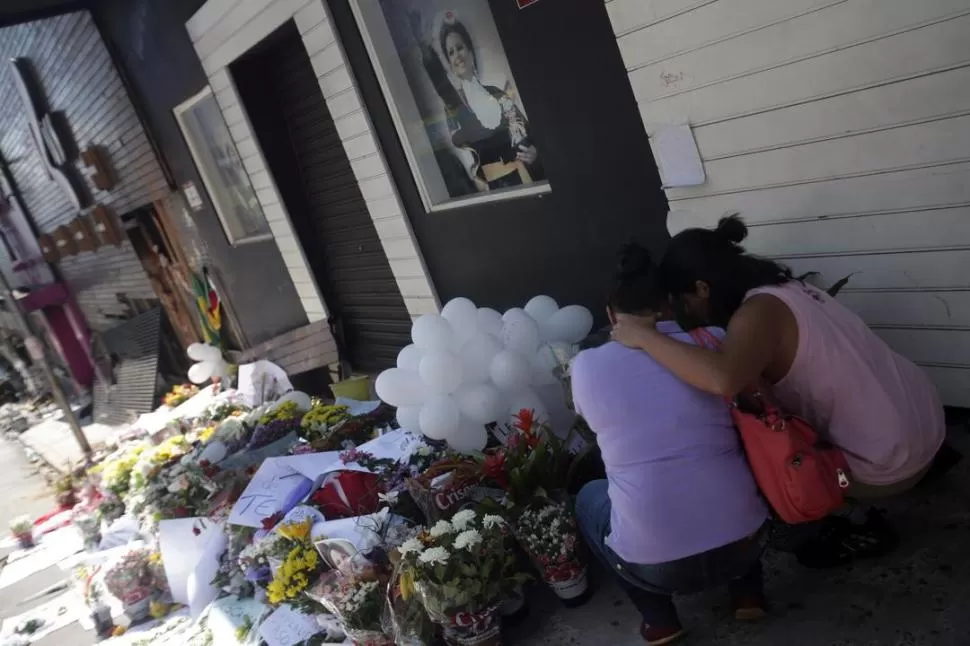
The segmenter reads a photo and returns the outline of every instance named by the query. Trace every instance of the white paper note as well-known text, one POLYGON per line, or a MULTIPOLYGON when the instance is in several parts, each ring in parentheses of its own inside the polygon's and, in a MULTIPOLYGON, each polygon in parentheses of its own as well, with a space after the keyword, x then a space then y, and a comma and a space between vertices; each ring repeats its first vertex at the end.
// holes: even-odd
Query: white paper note
POLYGON ((238 392, 243 401, 252 406, 258 406, 265 402, 270 401, 293 389, 286 373, 281 367, 269 361, 260 360, 253 363, 240 365, 237 376, 238 392))
POLYGON ((269 646, 295 646, 321 631, 314 617, 308 616, 298 612, 288 605, 284 605, 279 608, 262 623, 259 628, 259 633, 269 646))
POLYGON ((706 175, 690 125, 681 125, 667 125, 659 126, 650 137, 650 145, 657 163, 664 187, 686 187, 704 184, 706 180, 706 175))

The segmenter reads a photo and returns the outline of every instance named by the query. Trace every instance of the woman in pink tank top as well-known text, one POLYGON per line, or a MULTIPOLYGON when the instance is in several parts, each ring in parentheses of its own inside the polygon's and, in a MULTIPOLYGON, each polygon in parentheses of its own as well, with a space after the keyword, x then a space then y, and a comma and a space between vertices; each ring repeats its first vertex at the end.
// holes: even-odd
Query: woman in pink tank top
MULTIPOLYGON (((742 220, 736 216, 721 219, 716 229, 690 229, 673 236, 660 267, 665 286, 691 316, 728 329, 721 353, 684 344, 656 331, 651 320, 627 317, 614 327, 614 338, 629 346, 641 348, 681 379, 702 390, 731 397, 755 382, 768 383, 771 396, 786 412, 806 418, 820 433, 843 450, 852 470, 856 497, 872 497, 896 493, 915 484, 928 470, 944 440, 945 428, 942 405, 932 383, 919 367, 894 352, 855 314, 827 294, 793 278, 790 270, 772 261, 746 254, 740 244, 748 232, 742 220)), ((866 525, 849 527, 846 520, 841 532, 824 532, 839 558, 830 554, 823 561, 845 561, 852 553, 883 551, 892 538, 887 526, 871 512, 866 525)))

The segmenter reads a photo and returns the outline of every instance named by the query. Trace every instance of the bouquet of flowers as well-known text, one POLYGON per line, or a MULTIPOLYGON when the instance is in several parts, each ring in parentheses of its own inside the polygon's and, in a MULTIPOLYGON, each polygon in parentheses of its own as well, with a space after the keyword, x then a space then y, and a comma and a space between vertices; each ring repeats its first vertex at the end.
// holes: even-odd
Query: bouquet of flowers
POLYGON ((280 538, 273 542, 274 553, 267 556, 274 574, 266 589, 269 603, 273 605, 288 603, 296 609, 308 611, 304 614, 317 614, 320 606, 303 593, 315 583, 324 569, 324 564, 310 537, 312 518, 303 521, 282 524, 275 530, 280 538), (278 566, 272 568, 274 560, 278 562, 278 566))
POLYGON ((235 453, 245 447, 248 443, 253 429, 245 423, 244 419, 240 416, 231 416, 214 425, 214 434, 210 437, 209 441, 217 441, 221 442, 226 446, 227 454, 235 453))
POLYGON ((395 643, 385 634, 382 622, 386 603, 387 572, 358 553, 345 561, 338 567, 325 572, 320 579, 308 592, 309 596, 321 604, 339 620, 346 635, 357 644, 365 644, 369 646, 389 646, 395 643))
POLYGON ((24 515, 13 519, 10 523, 10 529, 12 534, 18 541, 20 547, 26 549, 34 546, 33 532, 33 524, 30 518, 24 515))
POLYGON ((209 426, 216 425, 220 422, 230 417, 239 417, 250 410, 244 403, 230 400, 218 402, 211 405, 200 415, 196 419, 196 423, 209 426))
POLYGON ((514 533, 518 541, 534 563, 544 581, 563 600, 577 599, 587 591, 587 555, 580 537, 575 515, 568 505, 545 498, 537 497, 521 511, 514 524, 514 533))
POLYGON ((351 417, 332 426, 323 437, 312 441, 313 447, 318 451, 326 451, 350 449, 365 443, 375 438, 379 430, 387 426, 395 418, 395 409, 382 403, 373 412, 351 417))
POLYGON ((154 577, 149 565, 150 552, 146 549, 134 549, 127 553, 113 564, 106 572, 104 578, 104 585, 110 594, 124 603, 126 608, 126 612, 133 621, 141 620, 148 615, 154 581, 154 577))
POLYGON ((128 491, 137 491, 145 487, 147 483, 175 460, 182 457, 193 448, 184 435, 177 435, 164 440, 158 445, 139 452, 138 460, 131 470, 128 491))
POLYGON ((315 399, 310 410, 301 419, 302 436, 309 441, 318 441, 326 439, 335 426, 351 417, 347 406, 325 403, 321 400, 315 399))
POLYGON ((96 512, 79 511, 75 509, 72 519, 73 525, 78 529, 81 534, 85 549, 91 551, 96 551, 101 541, 101 521, 96 512))
POLYGON ((405 541, 398 549, 401 570, 398 584, 401 596, 406 600, 415 593, 432 620, 443 627, 446 641, 450 644, 500 644, 498 607, 527 577, 516 572, 514 555, 506 547, 507 523, 500 515, 480 515, 470 510, 462 510, 454 514, 451 521, 441 520, 412 539, 405 541))
POLYGON ((227 550, 221 556, 219 568, 211 584, 240 598, 252 597, 255 591, 254 582, 247 578, 247 572, 243 569, 241 557, 244 551, 251 545, 255 530, 249 527, 227 524, 226 531, 228 538, 227 550))
POLYGON ((164 396, 162 404, 170 408, 175 408, 194 396, 199 392, 199 388, 192 384, 181 384, 173 387, 171 391, 164 396))
POLYGON ((257 424, 247 446, 247 450, 253 450, 261 448, 281 439, 292 433, 300 431, 303 412, 294 401, 286 401, 273 407, 259 417, 257 424))
POLYGON ((111 492, 120 497, 126 494, 130 485, 131 473, 138 461, 141 454, 145 449, 145 445, 141 444, 118 452, 102 463, 87 472, 91 475, 96 475, 99 471, 101 475, 101 489, 106 492, 111 492))

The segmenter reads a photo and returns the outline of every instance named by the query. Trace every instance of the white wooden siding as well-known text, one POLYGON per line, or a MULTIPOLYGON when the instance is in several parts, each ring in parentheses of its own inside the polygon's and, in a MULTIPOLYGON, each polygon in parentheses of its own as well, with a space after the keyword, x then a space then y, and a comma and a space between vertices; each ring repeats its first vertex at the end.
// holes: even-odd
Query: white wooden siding
POLYGON ((294 20, 318 78, 320 87, 334 121, 407 308, 412 317, 438 310, 439 304, 431 281, 384 158, 378 148, 370 121, 365 112, 344 53, 322 0, 208 0, 185 25, 209 79, 246 169, 253 183, 288 271, 311 322, 327 317, 326 308, 304 254, 231 80, 227 66, 289 20, 294 20))
POLYGON ((690 123, 709 179, 703 186, 668 190, 671 234, 692 226, 710 226, 725 212, 739 211, 750 225, 749 250, 787 262, 797 273, 817 271, 825 285, 853 273, 840 299, 858 312, 892 347, 926 367, 948 405, 970 406, 970 17, 969 0, 609 0, 606 5, 648 135, 664 124, 690 123))

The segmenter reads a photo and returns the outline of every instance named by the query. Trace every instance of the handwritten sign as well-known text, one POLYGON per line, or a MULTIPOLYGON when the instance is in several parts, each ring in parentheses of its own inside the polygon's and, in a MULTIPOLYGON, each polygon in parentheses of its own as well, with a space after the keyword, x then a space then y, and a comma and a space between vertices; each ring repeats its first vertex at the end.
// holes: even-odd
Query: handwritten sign
POLYGON ((259 626, 259 634, 267 642, 268 646, 295 646, 317 634, 321 630, 314 617, 305 615, 296 611, 288 605, 282 605, 259 626))
POLYGON ((262 527, 262 520, 282 510, 286 501, 298 489, 304 486, 306 480, 303 475, 295 471, 285 463, 286 458, 266 458, 232 509, 229 518, 231 524, 242 525, 257 528, 262 527))

